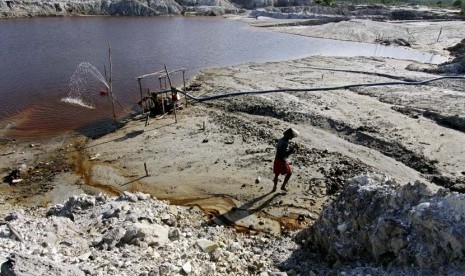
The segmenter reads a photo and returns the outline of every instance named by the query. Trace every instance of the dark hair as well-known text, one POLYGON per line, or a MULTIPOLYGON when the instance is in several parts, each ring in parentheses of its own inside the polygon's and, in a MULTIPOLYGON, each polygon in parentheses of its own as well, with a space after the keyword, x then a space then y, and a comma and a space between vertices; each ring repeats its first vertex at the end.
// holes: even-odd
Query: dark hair
POLYGON ((283 135, 289 137, 289 138, 293 138, 296 137, 294 130, 291 128, 287 129, 286 131, 284 131, 283 135))

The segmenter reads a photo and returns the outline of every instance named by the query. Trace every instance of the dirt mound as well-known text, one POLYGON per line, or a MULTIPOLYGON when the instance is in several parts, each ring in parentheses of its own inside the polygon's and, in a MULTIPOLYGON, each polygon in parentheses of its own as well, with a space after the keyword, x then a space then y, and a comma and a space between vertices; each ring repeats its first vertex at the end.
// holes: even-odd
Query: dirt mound
POLYGON ((465 73, 465 56, 461 56, 456 58, 450 62, 444 63, 440 65, 436 68, 431 70, 426 70, 429 72, 441 74, 461 74, 465 73))
POLYGON ((464 38, 461 42, 456 44, 456 45, 446 48, 451 54, 452 55, 457 57, 465 55, 465 40, 464 38))
POLYGON ((436 68, 432 70, 428 70, 434 72, 432 73, 449 74, 461 74, 465 73, 465 39, 462 40, 462 41, 453 46, 446 48, 446 50, 448 50, 452 56, 456 57, 451 61, 441 64, 436 68))
POLYGON ((413 185, 409 184, 402 187, 386 177, 379 175, 368 175, 357 176, 347 181, 343 191, 335 200, 324 209, 320 218, 312 227, 303 232, 297 237, 297 241, 302 241, 304 247, 324 253, 333 262, 357 261, 368 262, 373 262, 384 265, 394 265, 409 266, 413 264, 420 268, 435 269, 454 266, 464 266, 465 262, 464 250, 465 246, 465 238, 462 233, 465 228, 465 195, 454 193, 450 193, 443 189, 436 194, 429 191, 424 184, 418 182, 413 185))

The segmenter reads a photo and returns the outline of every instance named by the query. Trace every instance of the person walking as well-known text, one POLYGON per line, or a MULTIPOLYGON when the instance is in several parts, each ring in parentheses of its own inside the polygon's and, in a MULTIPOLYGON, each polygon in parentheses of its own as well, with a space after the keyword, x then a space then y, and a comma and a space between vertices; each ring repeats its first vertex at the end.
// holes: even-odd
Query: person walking
POLYGON ((287 191, 286 186, 292 174, 292 171, 290 165, 287 161, 288 156, 294 152, 293 148, 289 146, 289 141, 294 138, 295 138, 300 134, 297 130, 290 128, 283 133, 283 137, 278 141, 276 154, 273 166, 273 171, 275 175, 273 180, 274 184, 273 191, 276 191, 277 187, 278 179, 279 175, 285 175, 284 180, 281 186, 281 191, 287 191))

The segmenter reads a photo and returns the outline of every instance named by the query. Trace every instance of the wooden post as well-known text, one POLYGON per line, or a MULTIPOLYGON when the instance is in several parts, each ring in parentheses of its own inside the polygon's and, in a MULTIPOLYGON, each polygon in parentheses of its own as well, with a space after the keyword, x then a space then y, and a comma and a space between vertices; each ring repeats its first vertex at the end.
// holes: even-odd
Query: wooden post
POLYGON ((146 120, 145 123, 145 127, 149 125, 150 114, 150 110, 147 114, 146 120))
POLYGON ((146 162, 144 162, 144 167, 146 175, 144 176, 148 177, 149 175, 147 167, 146 162))
POLYGON ((186 107, 187 109, 188 101, 186 87, 185 71, 186 70, 182 70, 183 80, 183 88, 185 100, 186 107))
POLYGON ((18 241, 23 242, 24 242, 24 240, 21 236, 13 227, 10 223, 7 223, 7 227, 9 228, 10 232, 18 241))
POLYGON ((165 110, 165 96, 163 92, 161 95, 162 105, 162 109, 164 115, 166 111, 165 110))
POLYGON ((441 26, 440 31, 436 42, 439 42, 440 37, 442 33, 442 29, 443 29, 441 26))
POLYGON ((176 100, 178 99, 174 99, 173 94, 173 89, 169 74, 167 70, 166 65, 164 65, 165 71, 167 76, 171 91, 172 91, 172 97, 173 107, 175 119, 175 123, 177 123, 176 105, 176 100))
POLYGON ((143 79, 139 78, 136 80, 138 80, 140 93, 141 99, 142 101, 143 97, 143 93, 142 90, 143 92, 141 80, 143 79))
POLYGON ((143 100, 142 85, 141 81, 142 79, 140 77, 136 80, 138 80, 139 87, 141 99, 141 104, 142 114, 146 113, 145 112, 142 102, 143 100))
POLYGON ((111 50, 111 46, 110 42, 108 42, 109 52, 109 63, 110 67, 109 72, 109 92, 110 100, 112 108, 113 116, 115 124, 117 124, 115 111, 114 104, 114 100, 112 88, 112 67, 111 50))
MULTIPOLYGON (((162 109, 164 115, 165 113, 165 93, 161 93, 162 109)), ((159 76, 159 83, 160 91, 163 91, 162 79, 163 78, 159 76)))
POLYGON ((202 143, 207 143, 209 140, 209 138, 211 134, 211 133, 210 131, 204 139, 203 139, 202 143))

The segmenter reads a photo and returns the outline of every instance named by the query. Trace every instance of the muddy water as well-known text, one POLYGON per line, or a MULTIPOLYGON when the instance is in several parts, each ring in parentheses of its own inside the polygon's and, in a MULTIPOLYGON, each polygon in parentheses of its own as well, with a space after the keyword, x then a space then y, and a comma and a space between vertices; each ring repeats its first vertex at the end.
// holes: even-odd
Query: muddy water
POLYGON ((304 222, 299 218, 304 218, 297 213, 288 212, 287 216, 276 217, 263 210, 259 210, 252 208, 243 208, 237 207, 240 203, 228 196, 211 196, 184 198, 163 198, 169 200, 171 204, 185 206, 196 206, 207 214, 207 221, 215 225, 224 225, 234 227, 237 231, 246 233, 265 232, 279 235, 288 230, 296 230, 305 226, 309 222, 304 222))
MULTIPOLYGON (((436 63, 445 60, 440 57, 399 48, 357 43, 318 39, 271 32, 265 29, 253 28, 239 22, 215 18, 187 18, 179 17, 137 18, 127 17, 121 18, 88 17, 84 18, 38 18, 0 21, 0 122, 0 128, 9 128, 11 136, 50 136, 64 131, 75 130, 84 134, 101 130, 112 123, 112 114, 107 98, 97 92, 104 87, 95 83, 89 84, 88 94, 93 97, 96 109, 88 109, 71 105, 60 101, 69 94, 70 79, 80 62, 89 62, 104 74, 104 65, 108 69, 107 44, 111 41, 113 57, 113 87, 117 100, 116 111, 119 116, 131 111, 141 95, 135 78, 140 75, 159 70, 165 65, 170 69, 183 67, 187 69, 187 79, 204 68, 232 65, 247 62, 259 62, 291 59, 314 55, 355 56, 382 56, 436 63)), ((158 88, 158 79, 152 79, 144 83, 144 90, 158 88)), ((182 82, 177 78, 176 83, 182 82)))

